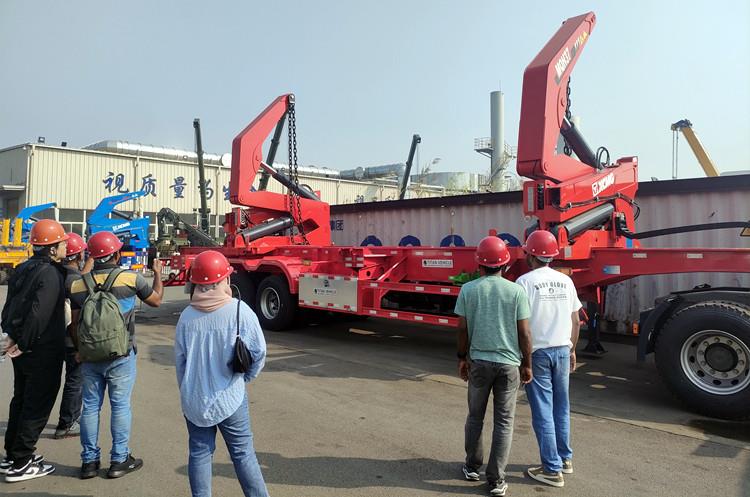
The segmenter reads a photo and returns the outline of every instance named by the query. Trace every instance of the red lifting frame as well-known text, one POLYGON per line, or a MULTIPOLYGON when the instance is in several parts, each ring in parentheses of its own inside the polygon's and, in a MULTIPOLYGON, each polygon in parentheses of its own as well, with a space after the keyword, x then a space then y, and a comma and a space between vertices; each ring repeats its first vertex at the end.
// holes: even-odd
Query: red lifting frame
MULTIPOLYGON (((644 248, 636 241, 627 239, 615 230, 615 218, 623 218, 628 229, 635 233, 632 204, 637 188, 637 157, 625 157, 600 170, 555 151, 566 108, 568 79, 595 24, 595 14, 590 13, 567 20, 525 70, 518 147, 518 174, 531 179, 524 186, 524 211, 538 218, 541 229, 547 229, 606 203, 614 204, 613 216, 601 226, 579 233, 570 241, 565 230, 558 230, 562 256, 553 263, 556 268, 571 275, 583 300, 602 303, 604 287, 640 275, 691 272, 750 272, 750 249, 676 248, 644 248)), ((330 244, 329 211, 326 203, 302 198, 302 216, 310 245, 304 245, 300 236, 267 236, 247 243, 239 233, 248 217, 251 225, 291 213, 287 196, 268 192, 251 192, 250 187, 261 166, 263 141, 289 108, 291 95, 281 95, 234 140, 230 192, 232 202, 250 208, 238 209, 227 215, 225 246, 220 249, 234 266, 252 272, 283 274, 288 280, 291 293, 298 294, 300 275, 357 281, 356 309, 349 305, 334 308, 338 311, 436 325, 455 326, 458 318, 444 311, 416 312, 383 308, 383 299, 389 291, 457 297, 460 288, 452 284, 450 276, 477 271, 473 247, 450 248, 428 247, 337 247, 330 244)), ((206 247, 189 247, 168 262, 171 273, 166 285, 183 285, 192 259, 206 247)), ((528 270, 522 248, 513 247, 507 277, 514 279, 528 270)), ((312 300, 299 302, 303 307, 332 308, 337 305, 312 300)))

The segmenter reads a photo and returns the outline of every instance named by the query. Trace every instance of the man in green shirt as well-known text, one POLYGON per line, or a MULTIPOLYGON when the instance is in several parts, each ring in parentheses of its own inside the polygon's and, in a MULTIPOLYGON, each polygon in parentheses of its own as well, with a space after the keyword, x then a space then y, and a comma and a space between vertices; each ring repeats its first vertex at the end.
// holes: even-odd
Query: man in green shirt
POLYGON ((505 472, 511 445, 517 392, 520 383, 527 384, 532 380, 531 359, 531 340, 529 322, 530 313, 527 295, 521 286, 507 280, 501 274, 510 260, 510 253, 502 240, 495 236, 483 238, 477 248, 476 259, 483 273, 483 277, 463 285, 456 303, 455 312, 459 317, 458 347, 459 375, 464 381, 468 381, 468 414, 465 426, 465 443, 466 457, 462 472, 468 481, 480 481, 479 470, 483 463, 482 428, 490 393, 493 392, 494 426, 491 449, 486 470, 490 496, 505 496, 508 486, 505 480, 505 472))

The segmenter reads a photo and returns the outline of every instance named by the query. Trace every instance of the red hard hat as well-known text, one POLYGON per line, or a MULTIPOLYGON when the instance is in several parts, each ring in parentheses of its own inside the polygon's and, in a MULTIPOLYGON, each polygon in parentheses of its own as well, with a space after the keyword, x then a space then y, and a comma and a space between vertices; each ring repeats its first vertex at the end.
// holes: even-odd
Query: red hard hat
POLYGON ((511 256, 504 241, 496 236, 487 236, 481 240, 477 247, 475 256, 477 263, 481 266, 492 267, 494 268, 506 265, 510 261, 511 256))
POLYGON ((206 285, 218 282, 226 278, 233 272, 233 268, 229 263, 224 255, 217 251, 213 250, 209 250, 199 254, 193 261, 190 272, 190 281, 195 284, 201 284, 206 285))
POLYGON ((38 246, 55 245, 62 241, 67 240, 68 236, 65 232, 61 224, 54 220, 48 219, 44 219, 36 222, 33 225, 30 232, 30 244, 38 246))
POLYGON ((548 231, 542 230, 538 230, 531 233, 528 237, 524 246, 524 250, 529 254, 542 259, 546 262, 551 261, 555 256, 559 255, 559 250, 557 241, 554 235, 548 231))
POLYGON ((67 243, 66 257, 70 257, 74 255, 78 254, 84 251, 88 247, 84 241, 81 236, 75 233, 69 233, 67 243))
POLYGON ((104 258, 119 251, 122 248, 123 244, 115 234, 111 232, 101 231, 103 232, 98 232, 91 236, 88 242, 88 248, 89 252, 94 259, 104 258))

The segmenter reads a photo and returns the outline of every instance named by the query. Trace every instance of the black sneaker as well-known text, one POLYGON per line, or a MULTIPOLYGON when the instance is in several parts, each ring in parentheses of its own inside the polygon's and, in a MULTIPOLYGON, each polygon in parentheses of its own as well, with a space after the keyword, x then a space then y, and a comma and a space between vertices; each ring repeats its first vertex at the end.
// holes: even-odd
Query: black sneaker
POLYGON ((107 474, 108 478, 119 478, 129 473, 139 470, 143 465, 143 460, 134 458, 131 453, 126 461, 119 463, 112 463, 107 474))
POLYGON ((100 460, 84 463, 81 465, 80 479, 89 479, 94 477, 98 475, 98 472, 100 468, 100 460))
POLYGON ((462 468, 462 470, 465 480, 470 481, 478 481, 480 480, 480 476, 478 472, 469 468, 465 465, 462 468))
MULTIPOLYGON (((9 471, 13 464, 13 461, 6 456, 0 462, 0 474, 5 474, 9 471)), ((31 462, 36 463, 41 463, 45 460, 43 455, 33 455, 31 461, 31 462)))
POLYGON ((23 468, 15 468, 11 467, 5 475, 5 481, 9 483, 25 481, 28 480, 43 477, 48 475, 55 471, 55 467, 52 464, 36 463, 30 460, 23 468))
POLYGON ((505 497, 508 487, 508 486, 504 479, 496 482, 488 482, 489 492, 489 496, 500 497, 505 497))

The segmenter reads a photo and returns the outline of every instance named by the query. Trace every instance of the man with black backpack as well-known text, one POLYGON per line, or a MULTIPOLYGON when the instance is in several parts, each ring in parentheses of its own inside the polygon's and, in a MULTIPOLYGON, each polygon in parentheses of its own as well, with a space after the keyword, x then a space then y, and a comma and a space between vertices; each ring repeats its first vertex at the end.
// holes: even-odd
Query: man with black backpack
POLYGON ((81 479, 97 477, 100 466, 100 449, 98 445, 99 416, 105 390, 109 391, 111 410, 111 428, 113 443, 110 455, 111 464, 107 474, 108 478, 118 478, 141 468, 144 461, 133 457, 128 446, 132 417, 130 399, 136 375, 135 314, 136 296, 149 306, 158 307, 162 301, 163 289, 160 277, 161 265, 157 258, 153 265, 154 275, 153 285, 149 286, 142 274, 119 268, 122 243, 112 232, 98 232, 88 240, 88 251, 94 262, 94 270, 72 281, 69 291, 72 311, 72 333, 79 355, 83 380, 83 405, 80 420, 82 454, 81 479))
POLYGON ((18 267, 9 282, 6 302, 2 312, 2 329, 8 336, 6 354, 13 359, 14 381, 14 394, 10 404, 8 422, 5 435, 5 457, 0 463, 0 473, 4 473, 6 482, 19 482, 48 475, 56 469, 53 465, 44 463, 43 456, 34 454, 39 437, 48 421, 59 390, 65 350, 64 271, 60 263, 65 256, 67 235, 61 225, 53 220, 40 220, 33 224, 29 237, 33 248, 33 256, 18 267))

